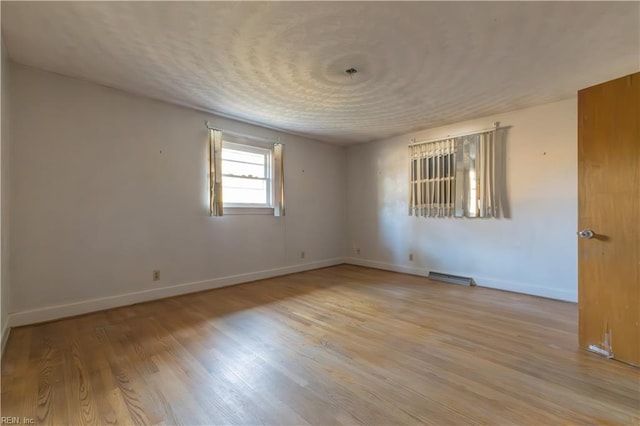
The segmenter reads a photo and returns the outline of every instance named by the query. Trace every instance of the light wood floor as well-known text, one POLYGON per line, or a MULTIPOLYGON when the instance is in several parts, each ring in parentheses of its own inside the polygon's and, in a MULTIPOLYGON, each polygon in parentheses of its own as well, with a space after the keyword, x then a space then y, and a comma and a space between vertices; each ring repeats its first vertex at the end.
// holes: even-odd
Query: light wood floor
POLYGON ((577 349, 577 307, 572 304, 487 289, 432 282, 423 278, 345 265, 132 306, 44 324, 13 329, 2 363, 2 416, 32 417, 39 424, 312 424, 321 425, 344 424, 435 424, 439 425, 486 424, 638 424, 640 407, 639 370, 577 349))

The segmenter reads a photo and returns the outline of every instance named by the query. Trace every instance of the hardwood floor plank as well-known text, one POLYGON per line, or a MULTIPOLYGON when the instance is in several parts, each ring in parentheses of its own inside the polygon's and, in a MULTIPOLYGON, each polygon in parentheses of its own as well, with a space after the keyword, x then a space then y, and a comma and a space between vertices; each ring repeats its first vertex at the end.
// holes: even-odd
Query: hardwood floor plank
POLYGON ((640 424, 640 370, 577 349, 577 306, 573 304, 477 287, 472 288, 429 281, 425 278, 344 265, 235 286, 140 304, 12 330, 2 365, 1 416, 33 417, 40 424, 238 424, 326 425, 455 424, 640 424))
POLYGON ((64 370, 59 356, 60 346, 58 339, 53 336, 44 336, 34 341, 42 344, 38 346, 32 346, 31 352, 37 355, 36 362, 39 368, 38 377, 38 390, 37 407, 35 419, 39 424, 59 424, 64 422, 68 417, 67 408, 65 401, 65 385, 64 370))
POLYGON ((9 338, 11 346, 8 341, 2 361, 1 393, 0 415, 8 417, 21 417, 34 418, 37 401, 37 393, 33 391, 37 383, 37 372, 34 368, 30 369, 30 352, 33 329, 24 327, 12 331, 9 338), (33 381, 34 371, 36 375, 35 386, 33 381))
MULTIPOLYGON (((155 424, 166 419, 176 419, 170 405, 166 403, 166 399, 162 393, 163 389, 154 382, 153 374, 159 370, 155 368, 149 369, 149 364, 156 365, 152 360, 140 359, 129 339, 131 336, 129 332, 131 324, 139 324, 145 320, 141 317, 134 320, 130 319, 104 328, 105 345, 104 349, 108 363, 109 372, 112 377, 124 410, 120 411, 122 417, 129 418, 124 424, 148 425, 155 424)), ((155 334, 140 334, 142 342, 154 341, 155 334)))

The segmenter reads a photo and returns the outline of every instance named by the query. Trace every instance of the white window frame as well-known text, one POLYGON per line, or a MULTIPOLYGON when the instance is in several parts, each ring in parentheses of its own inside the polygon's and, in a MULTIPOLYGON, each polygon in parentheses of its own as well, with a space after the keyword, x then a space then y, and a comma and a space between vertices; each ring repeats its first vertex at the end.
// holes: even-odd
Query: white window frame
MULTIPOLYGON (((235 203, 223 202, 224 215, 274 215, 274 194, 275 190, 274 173, 273 146, 269 144, 262 144, 258 142, 245 140, 223 135, 222 150, 230 148, 235 150, 265 155, 266 159, 265 164, 265 179, 267 182, 267 203, 261 204, 235 203)), ((237 178, 252 179, 246 176, 238 176, 224 173, 224 167, 222 171, 223 189, 225 177, 233 177, 237 178)), ((264 178, 256 178, 261 180, 264 178)))

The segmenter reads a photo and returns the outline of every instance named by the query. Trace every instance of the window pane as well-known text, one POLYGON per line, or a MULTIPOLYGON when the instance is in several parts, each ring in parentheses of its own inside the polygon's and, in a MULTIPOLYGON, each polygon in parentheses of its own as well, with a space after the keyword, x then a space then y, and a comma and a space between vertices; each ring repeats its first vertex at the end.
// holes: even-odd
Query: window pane
POLYGON ((222 160, 230 160, 248 163, 253 164, 264 164, 265 160, 265 155, 263 154, 251 152, 241 151, 233 149, 223 147, 222 154, 222 160))
POLYGON ((259 204, 268 204, 267 180, 246 179, 231 177, 223 177, 223 193, 225 203, 259 204))
POLYGON ((451 170, 449 168, 451 160, 450 162, 451 155, 444 155, 443 158, 443 177, 449 177, 450 175, 449 171, 451 170))
MULTIPOLYGON (((260 164, 250 164, 243 162, 239 162, 228 160, 222 159, 222 171, 223 175, 250 176, 262 178, 265 178, 265 169, 264 162, 260 164)), ((264 159, 264 156, 261 157, 264 159)))
POLYGON ((264 148, 232 142, 225 142, 222 151, 223 196, 225 205, 242 207, 260 206, 269 207, 271 203, 271 183, 270 179, 271 171, 271 150, 264 148))

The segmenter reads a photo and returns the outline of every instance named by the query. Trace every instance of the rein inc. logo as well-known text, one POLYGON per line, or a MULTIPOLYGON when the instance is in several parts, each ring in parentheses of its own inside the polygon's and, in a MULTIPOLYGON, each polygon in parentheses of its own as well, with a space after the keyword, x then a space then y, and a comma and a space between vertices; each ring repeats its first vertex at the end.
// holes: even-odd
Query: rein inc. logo
POLYGON ((7 417, 4 416, 0 417, 0 424, 35 424, 36 422, 34 418, 22 417, 7 417))

